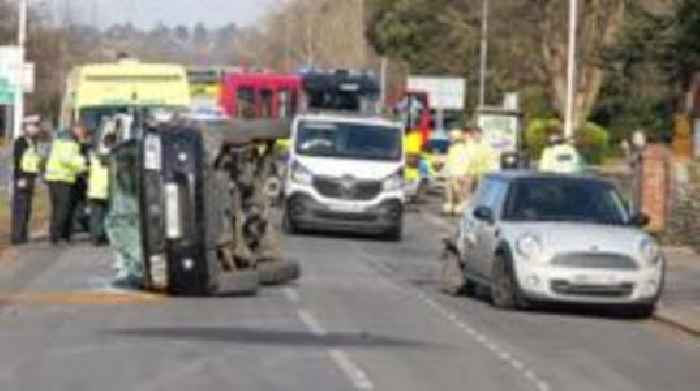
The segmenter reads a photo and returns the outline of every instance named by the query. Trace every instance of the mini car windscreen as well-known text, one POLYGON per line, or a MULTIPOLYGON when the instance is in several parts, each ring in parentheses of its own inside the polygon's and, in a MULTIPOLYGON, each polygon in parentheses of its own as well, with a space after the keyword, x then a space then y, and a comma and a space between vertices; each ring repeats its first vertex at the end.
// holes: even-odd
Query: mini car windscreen
POLYGON ((317 122, 305 122, 300 124, 297 137, 296 150, 297 154, 304 156, 329 157, 349 159, 368 160, 397 161, 401 159, 402 149, 402 133, 399 128, 349 123, 317 122))
POLYGON ((504 210, 503 219, 507 221, 566 222, 575 222, 614 225, 625 225, 629 220, 629 214, 622 198, 612 185, 599 181, 568 178, 534 178, 515 181, 511 186, 504 210))

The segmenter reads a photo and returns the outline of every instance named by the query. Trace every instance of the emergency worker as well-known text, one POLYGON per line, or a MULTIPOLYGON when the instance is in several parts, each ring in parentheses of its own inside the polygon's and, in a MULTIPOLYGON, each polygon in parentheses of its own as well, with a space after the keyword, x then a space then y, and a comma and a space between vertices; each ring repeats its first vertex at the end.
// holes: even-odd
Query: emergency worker
POLYGON ((406 156, 406 165, 404 178, 407 183, 412 184, 420 181, 420 173, 419 168, 422 152, 422 136, 420 130, 411 130, 404 136, 404 149, 406 156))
POLYGON ((71 241, 73 216, 78 203, 76 184, 78 175, 87 170, 87 163, 85 158, 81 153, 81 142, 87 141, 87 133, 83 125, 77 124, 72 127, 71 132, 61 132, 53 142, 46 168, 45 180, 48 183, 51 203, 50 240, 53 245, 57 245, 60 240, 71 241))
POLYGON ((33 197, 36 178, 39 174, 42 159, 38 151, 37 146, 39 132, 38 121, 38 117, 31 117, 24 120, 24 130, 23 135, 16 140, 14 144, 13 154, 14 158, 14 172, 12 208, 11 243, 15 245, 25 244, 28 240, 28 233, 31 216, 33 197))
POLYGON ((576 148, 565 140, 560 134, 556 134, 550 137, 550 143, 548 147, 544 149, 539 166, 540 171, 562 174, 572 174, 580 172, 582 168, 582 160, 576 148))
POLYGON ((470 131, 472 142, 470 149, 469 165, 468 174, 471 180, 469 192, 474 191, 485 174, 498 170, 499 166, 499 158, 497 153, 483 136, 483 130, 479 127, 475 127, 470 131))
POLYGON ((107 122, 103 131, 104 136, 102 142, 94 149, 90 153, 89 158, 88 181, 87 198, 90 211, 90 232, 92 241, 95 246, 99 246, 107 244, 107 238, 105 230, 104 223, 108 208, 109 192, 109 164, 108 160, 110 150, 116 142, 116 136, 114 122, 107 122))
POLYGON ((445 166, 445 171, 448 178, 448 183, 446 195, 446 202, 443 206, 443 213, 450 215, 455 215, 459 213, 463 207, 468 194, 469 181, 468 172, 470 157, 471 154, 467 139, 469 137, 467 131, 457 130, 453 130, 450 134, 451 145, 450 145, 445 166))

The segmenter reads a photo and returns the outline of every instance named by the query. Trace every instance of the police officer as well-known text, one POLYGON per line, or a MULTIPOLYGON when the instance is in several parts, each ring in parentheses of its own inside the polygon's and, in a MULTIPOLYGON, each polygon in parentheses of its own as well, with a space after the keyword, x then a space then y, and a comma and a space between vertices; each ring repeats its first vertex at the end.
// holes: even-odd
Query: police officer
POLYGON ((450 134, 451 144, 449 148, 445 166, 445 170, 448 177, 448 187, 446 197, 446 202, 443 206, 443 211, 445 214, 452 215, 459 213, 466 200, 469 183, 468 169, 469 167, 469 160, 471 153, 470 149, 471 141, 468 140, 469 134, 466 130, 453 130, 450 134))
POLYGON ((87 170, 87 161, 81 153, 81 143, 87 139, 87 133, 83 125, 77 124, 72 127, 70 133, 63 132, 53 141, 46 169, 45 179, 48 184, 51 202, 50 240, 53 245, 57 245, 60 240, 71 241, 72 231, 72 221, 78 201, 76 187, 77 176, 87 170))
POLYGON ((89 153, 89 163, 87 189, 87 196, 90 212, 90 228, 91 238, 95 246, 99 246, 107 244, 107 239, 104 226, 105 219, 108 207, 109 191, 109 179, 108 158, 109 150, 116 141, 116 134, 112 131, 106 131, 102 143, 89 153))
POLYGON ((39 132, 38 123, 39 119, 35 117, 25 119, 24 127, 24 134, 15 141, 13 153, 14 159, 14 182, 12 212, 11 239, 11 243, 15 245, 25 244, 28 240, 28 235, 29 225, 31 218, 32 204, 36 177, 40 173, 41 158, 37 149, 37 144, 39 132))
POLYGON ((550 145, 543 151, 541 160, 539 166, 540 171, 564 174, 573 174, 581 171, 582 167, 582 160, 576 148, 569 143, 559 134, 555 134, 550 137, 550 145))
POLYGON ((498 170, 499 166, 499 162, 498 153, 493 148, 488 141, 484 139, 483 130, 479 127, 475 127, 471 129, 472 141, 469 167, 469 173, 472 178, 472 187, 476 188, 479 182, 485 174, 498 170))

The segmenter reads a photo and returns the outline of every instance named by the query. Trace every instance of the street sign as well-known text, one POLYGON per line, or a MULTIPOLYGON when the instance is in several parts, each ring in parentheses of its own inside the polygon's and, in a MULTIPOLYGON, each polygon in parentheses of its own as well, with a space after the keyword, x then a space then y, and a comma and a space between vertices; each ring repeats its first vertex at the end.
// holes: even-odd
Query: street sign
MULTIPOLYGON (((19 75, 19 68, 21 63, 22 65, 21 50, 16 46, 0 46, 0 78, 5 79, 13 89, 17 82, 19 75)), ((22 85, 24 93, 30 93, 34 91, 35 67, 33 63, 24 62, 24 68, 22 74, 22 85)))
POLYGON ((409 76, 407 87, 409 91, 424 92, 429 95, 430 104, 433 109, 442 110, 464 110, 465 98, 466 80, 461 78, 422 76, 409 76))
POLYGON ((8 81, 4 78, 0 78, 0 105, 10 105, 14 104, 14 87, 10 85, 8 81))
POLYGON ((521 120, 521 113, 514 111, 506 110, 498 108, 481 108, 477 114, 477 121, 479 126, 483 131, 483 138, 499 153, 504 153, 517 152, 520 138, 521 120))

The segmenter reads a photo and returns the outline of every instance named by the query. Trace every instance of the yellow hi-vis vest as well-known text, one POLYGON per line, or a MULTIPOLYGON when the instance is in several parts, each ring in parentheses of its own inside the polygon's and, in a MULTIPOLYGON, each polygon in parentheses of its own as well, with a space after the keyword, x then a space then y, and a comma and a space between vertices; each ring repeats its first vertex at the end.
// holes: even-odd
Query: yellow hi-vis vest
POLYGON ((21 163, 21 168, 22 172, 29 174, 39 174, 40 170, 41 157, 38 152, 36 146, 32 141, 28 141, 28 146, 22 156, 21 163))
POLYGON ((471 153, 470 147, 463 142, 455 142, 449 148, 445 165, 445 172, 450 177, 463 177, 467 175, 469 167, 469 160, 471 153))
POLYGON ((76 176, 86 170, 86 163, 85 159, 80 153, 80 145, 75 141, 71 139, 57 139, 53 142, 50 155, 47 163, 45 179, 49 182, 62 182, 72 184, 76 182, 76 176))
POLYGON ((88 173, 88 183, 87 198, 93 200, 107 200, 109 195, 109 170, 107 165, 102 163, 96 153, 91 153, 90 158, 90 167, 88 173))
POLYGON ((498 155, 496 151, 485 141, 474 142, 470 150, 471 154, 469 164, 469 175, 473 176, 479 179, 486 174, 498 170, 499 166, 498 155))

